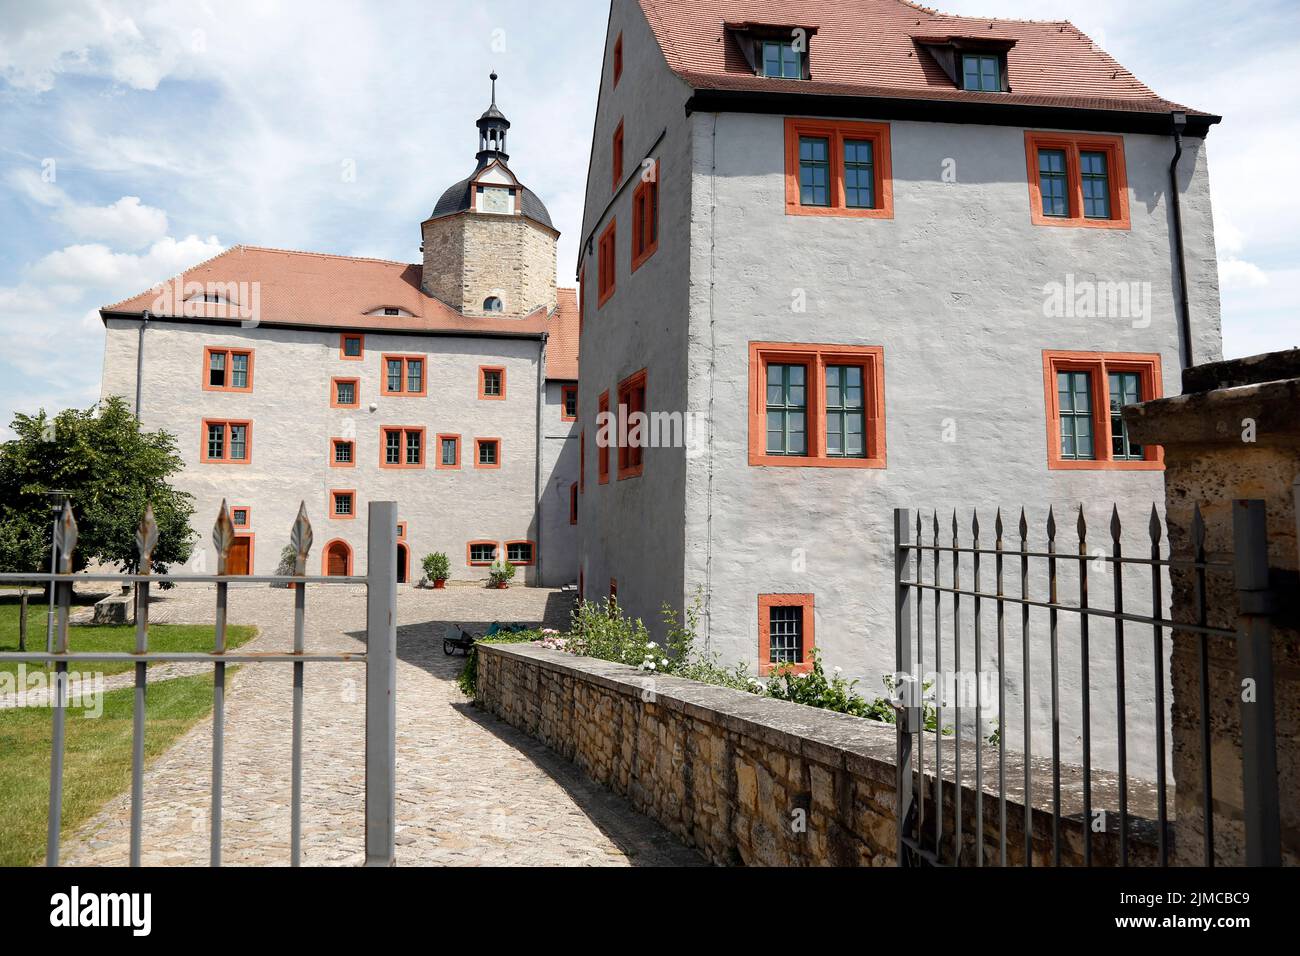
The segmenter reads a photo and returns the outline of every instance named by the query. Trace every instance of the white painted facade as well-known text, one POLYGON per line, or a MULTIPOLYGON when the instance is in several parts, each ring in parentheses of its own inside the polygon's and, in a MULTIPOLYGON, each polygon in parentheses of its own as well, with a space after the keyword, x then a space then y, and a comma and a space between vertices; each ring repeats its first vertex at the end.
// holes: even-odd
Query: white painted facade
MULTIPOLYGON (((881 676, 894 670, 893 508, 922 509, 928 533, 935 508, 948 540, 955 508, 965 537, 978 507, 984 542, 991 544, 996 509, 1003 509, 1009 545, 1023 504, 1040 547, 1048 506, 1055 507, 1063 550, 1074 551, 1077 510, 1083 502, 1093 541, 1108 543, 1112 502, 1126 521, 1126 548, 1144 552, 1149 508, 1164 497, 1162 472, 1049 469, 1044 377, 1045 350, 1157 354, 1166 396, 1179 391, 1180 337, 1168 177, 1173 137, 1124 132, 1130 229, 1048 228, 1031 223, 1024 127, 857 116, 851 120, 888 122, 892 144, 893 217, 884 220, 786 214, 784 113, 690 111, 691 88, 670 70, 636 0, 613 0, 583 223, 586 317, 582 345, 581 427, 588 436, 578 555, 587 598, 603 598, 613 578, 624 610, 651 623, 664 603, 679 610, 701 595, 703 644, 725 662, 758 663, 760 594, 814 595, 816 643, 828 668, 842 667, 868 697, 884 693, 881 676), (751 342, 883 347, 885 468, 780 467, 749 464, 751 342), (709 425, 700 440, 684 448, 648 448, 641 477, 599 485, 593 435, 598 395, 641 367, 647 369, 649 410, 686 412, 709 425), (659 248, 634 274, 629 267, 631 187, 610 195, 611 136, 623 122, 626 170, 652 154, 661 168, 659 248), (1150 316, 1074 320, 1046 317, 1047 287, 1077 281, 1149 283, 1150 316), (598 238, 615 217, 619 231, 616 292, 597 309, 598 238), (613 47, 622 36, 622 81, 612 85, 613 47)), ((1179 169, 1194 361, 1220 358, 1219 300, 1204 139, 1187 138, 1179 169)), ((1127 665, 1134 725, 1151 714, 1153 687, 1151 645, 1134 643, 1127 665)), ((1075 748, 1082 678, 1074 659, 1062 665, 1061 700, 1067 752, 1075 748)), ((1037 719, 1048 707, 1045 652, 1036 652, 1031 700, 1037 719)), ((1093 765, 1113 762, 1114 741, 1097 733, 1093 765)), ((1152 764, 1151 742, 1129 751, 1133 767, 1152 764)), ((1137 580, 1125 583, 1136 606, 1151 598, 1137 580)), ((1104 665, 1092 669, 1095 688, 1114 685, 1104 665)), ((1065 567, 1061 594, 1078 588, 1073 567, 1065 567)), ((942 642, 951 663, 950 626, 942 642)), ((1067 620, 1060 639, 1075 640, 1067 620)))
POLYGON ((562 386, 554 374, 576 375, 576 363, 547 364, 547 341, 554 332, 568 340, 572 309, 556 304, 554 231, 545 208, 505 166, 505 119, 496 108, 480 118, 479 166, 472 178, 445 191, 423 231, 434 225, 459 255, 439 259, 432 248, 418 265, 238 247, 185 273, 175 287, 194 281, 254 292, 261 305, 254 321, 222 320, 220 303, 185 311, 150 292, 102 310, 106 339, 101 394, 136 403, 138 363, 143 368, 138 412, 143 428, 175 434, 185 467, 174 483, 194 497, 195 567, 216 571, 210 532, 222 502, 250 517, 235 533, 249 540, 252 574, 274 574, 301 502, 315 529, 310 572, 328 574, 330 546, 345 546, 349 572, 366 574, 367 504, 375 499, 399 502, 399 563, 410 583, 422 579, 421 558, 438 550, 448 554, 452 580, 487 578, 488 564, 470 561, 470 543, 495 543, 504 560, 513 541, 531 544, 531 560, 518 560, 516 583, 562 586, 577 580, 568 489, 577 478, 576 443, 556 409, 562 386), (435 277, 440 288, 491 281, 507 275, 513 283, 502 315, 485 314, 479 294, 470 309, 459 310, 421 287, 435 277), (208 388, 208 349, 239 351, 249 356, 251 388, 239 391, 208 388), (248 423, 248 456, 241 462, 206 460, 207 422, 248 423), (385 355, 420 358, 425 369, 422 393, 385 395, 385 355), (394 429, 423 430, 419 465, 394 468, 385 463, 385 432, 394 429), (338 406, 334 380, 356 380, 356 407, 338 406), (496 443, 497 464, 483 468, 477 455, 479 438, 496 443), (442 465, 442 438, 455 436, 460 446, 455 467, 442 465), (484 368, 502 376, 503 395, 484 394, 484 368), (340 516, 333 504, 338 493, 352 494, 352 517, 340 516), (352 442, 351 462, 336 462, 334 440, 352 442), (344 355, 343 337, 362 337, 361 356, 344 355))

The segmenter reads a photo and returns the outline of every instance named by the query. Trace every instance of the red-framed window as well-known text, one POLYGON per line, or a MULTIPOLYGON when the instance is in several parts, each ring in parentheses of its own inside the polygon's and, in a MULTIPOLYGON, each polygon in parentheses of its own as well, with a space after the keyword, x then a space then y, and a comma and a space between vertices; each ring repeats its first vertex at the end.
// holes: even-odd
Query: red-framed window
POLYGON ((329 465, 333 468, 353 468, 356 464, 356 445, 355 440, 346 438, 330 438, 329 465))
POLYGON ((379 466, 385 469, 424 469, 427 464, 426 427, 385 425, 380 428, 380 449, 379 466))
POLYGON ((251 462, 252 448, 252 423, 248 420, 225 420, 203 419, 201 425, 201 438, 200 461, 206 463, 247 465, 251 462))
POLYGON ((328 506, 327 515, 330 520, 353 520, 357 517, 358 507, 356 489, 331 489, 328 494, 328 506))
POLYGON ((750 343, 750 387, 749 464, 759 466, 806 466, 840 468, 882 468, 886 467, 883 347, 755 342, 750 343))
POLYGON ((394 396, 421 397, 426 396, 426 381, 427 363, 424 356, 384 354, 382 358, 381 394, 394 396))
POLYGON ((461 447, 461 436, 457 434, 442 433, 437 435, 438 445, 432 452, 437 455, 436 462, 436 469, 450 470, 459 469, 461 465, 460 451, 461 447))
POLYGON ((251 525, 251 507, 246 505, 233 505, 229 510, 233 527, 240 529, 248 529, 251 525))
POLYGON ((1131 228, 1123 137, 1113 136, 1026 131, 1025 144, 1032 224, 1040 225, 1127 230, 1131 228))
POLYGON ((623 70, 623 34, 621 33, 617 36, 613 50, 613 78, 612 87, 616 88, 621 78, 623 70))
POLYGON ((611 152, 612 191, 617 191, 623 179, 624 141, 624 122, 621 118, 613 134, 611 152))
POLYGON ((643 177, 633 193, 633 214, 631 260, 631 270, 635 271, 657 250, 658 234, 659 202, 658 161, 654 161, 643 173, 643 177))
POLYGON ((501 468, 502 452, 502 442, 500 438, 494 437, 490 438, 475 438, 475 444, 474 467, 478 469, 497 469, 501 468))
POLYGON ((598 246, 598 309, 614 294, 616 287, 616 219, 612 219, 601 235, 598 246))
POLYGON ((209 346, 204 348, 204 361, 202 387, 205 391, 249 392, 253 391, 253 377, 254 349, 235 349, 209 346))
POLYGON ((785 171, 786 211, 787 215, 814 215, 886 219, 893 219, 893 198, 890 130, 887 124, 793 118, 785 121, 786 166, 785 171))
POLYGON ((1133 353, 1106 353, 1044 350, 1043 360, 1049 470, 1158 470, 1163 468, 1163 450, 1158 446, 1132 443, 1121 412, 1125 406, 1162 397, 1161 357, 1157 354, 1133 353))
POLYGON ((605 391, 600 396, 598 401, 597 436, 598 484, 605 484, 609 482, 610 444, 616 440, 616 422, 609 417, 609 392, 605 391), (602 432, 605 436, 605 441, 601 440, 602 432))
POLYGON ((358 333, 341 333, 339 344, 339 358, 343 360, 360 361, 364 359, 364 334, 358 333))
POLYGON ((620 422, 619 435, 627 437, 626 442, 620 438, 618 456, 618 480, 640 476, 643 470, 644 450, 649 441, 649 423, 632 416, 644 417, 647 409, 646 391, 647 387, 647 372, 643 369, 621 381, 618 387, 618 398, 620 422))
POLYGON ((530 566, 535 563, 536 547, 535 542, 528 540, 505 541, 507 563, 518 566, 530 566))
POLYGON ((360 408, 360 378, 332 378, 330 388, 330 408, 360 408))
POLYGON ((570 487, 569 500, 569 523, 575 526, 578 522, 578 509, 579 495, 578 482, 573 482, 570 487))
POLYGON ((585 428, 580 433, 580 447, 579 486, 579 494, 585 493, 585 452, 586 448, 585 443, 585 428))
POLYGON ((758 599, 758 658, 760 675, 766 675, 777 669, 790 669, 797 673, 809 673, 813 666, 813 650, 815 646, 815 603, 813 594, 759 594, 758 599))
POLYGON ((578 385, 566 385, 561 388, 562 401, 561 408, 561 420, 568 422, 576 421, 577 417, 578 385))
POLYGON ((478 398, 485 400, 504 400, 506 396, 506 368, 498 366, 480 366, 478 378, 478 398))
POLYGON ((497 541, 477 540, 467 542, 467 565, 476 567, 492 565, 495 561, 499 548, 497 541))

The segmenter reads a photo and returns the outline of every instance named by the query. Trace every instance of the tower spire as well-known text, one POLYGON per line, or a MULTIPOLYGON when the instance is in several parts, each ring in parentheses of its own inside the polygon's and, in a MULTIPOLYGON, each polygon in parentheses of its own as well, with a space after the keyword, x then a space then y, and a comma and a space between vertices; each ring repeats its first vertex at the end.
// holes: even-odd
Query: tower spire
POLYGON ((479 149, 477 156, 480 168, 497 159, 506 163, 509 157, 506 151, 506 133, 510 126, 509 122, 497 106, 495 88, 498 75, 494 70, 490 75, 491 87, 491 104, 475 124, 479 130, 479 149))

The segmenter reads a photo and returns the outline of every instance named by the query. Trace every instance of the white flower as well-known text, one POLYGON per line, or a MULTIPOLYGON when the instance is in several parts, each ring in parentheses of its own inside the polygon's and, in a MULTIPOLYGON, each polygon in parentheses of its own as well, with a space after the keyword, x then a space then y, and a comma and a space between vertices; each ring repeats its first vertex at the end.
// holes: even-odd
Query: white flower
POLYGON ((834 666, 834 673, 838 673, 842 671, 842 667, 838 666, 834 666))
POLYGON ((651 641, 647 645, 648 648, 655 648, 658 646, 656 642, 651 641))
POLYGON ((656 664, 652 661, 649 661, 647 665, 648 669, 653 670, 656 668, 656 664))

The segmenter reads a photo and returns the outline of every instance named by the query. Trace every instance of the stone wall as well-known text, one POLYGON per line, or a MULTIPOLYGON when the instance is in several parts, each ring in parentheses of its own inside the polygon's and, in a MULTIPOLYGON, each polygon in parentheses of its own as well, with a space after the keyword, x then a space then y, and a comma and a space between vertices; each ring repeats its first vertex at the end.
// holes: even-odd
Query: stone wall
MULTIPOLYGON (((1277 746, 1277 797, 1281 827, 1282 861, 1300 865, 1300 626, 1300 546, 1297 539, 1297 499, 1300 489, 1300 349, 1194 367, 1183 372, 1183 395, 1130 407, 1124 412, 1134 441, 1163 445, 1165 457, 1166 508, 1171 549, 1185 554, 1189 552, 1194 506, 1201 506, 1208 560, 1231 564, 1235 557, 1233 500, 1263 500, 1267 523, 1269 586, 1272 601, 1274 712, 1277 746)), ((1237 639, 1210 638, 1207 649, 1211 775, 1215 858, 1221 865, 1246 862, 1242 775, 1241 678, 1237 639)), ((1177 858, 1182 863, 1200 863, 1204 849, 1202 760, 1200 726, 1200 637, 1174 630, 1171 661, 1173 762, 1177 796, 1177 858)), ((1232 573, 1206 575, 1207 624, 1230 629, 1237 627, 1239 600, 1232 573)), ((1196 580, 1190 568, 1171 568, 1174 620, 1197 623, 1196 580)))
MULTIPOLYGON (((888 725, 671 677, 653 677, 632 668, 526 645, 478 645, 478 704, 547 745, 718 865, 892 866, 896 861, 895 729, 888 725)), ((1051 862, 1051 816, 1042 806, 1041 784, 1034 787, 1033 848, 1035 866, 1051 862)), ((1007 805, 1008 864, 1024 861, 1024 804, 1009 785, 1007 805)), ((1082 830, 1065 804, 1060 827, 1063 864, 1082 864, 1082 830)), ((987 863, 996 862, 999 801, 987 793, 983 802, 987 863)), ((962 790, 967 863, 973 852, 975 792, 969 780, 962 790)), ((1129 848, 1134 865, 1152 862, 1151 838, 1135 820, 1129 848)), ((1117 839, 1104 833, 1093 836, 1094 863, 1115 863, 1117 839)), ((945 813, 953 820, 956 788, 945 784, 945 813)), ((1019 765, 1008 759, 1008 782, 1017 777, 1019 765)), ((986 784, 996 769, 985 757, 986 784)), ((1049 779, 1042 769, 1034 769, 1038 781, 1049 779)))
POLYGON ((489 295, 502 298, 505 315, 522 316, 544 306, 550 312, 556 308, 556 232, 520 216, 465 212, 424 222, 422 229, 424 244, 424 290, 467 315, 486 315, 482 306, 489 295))

